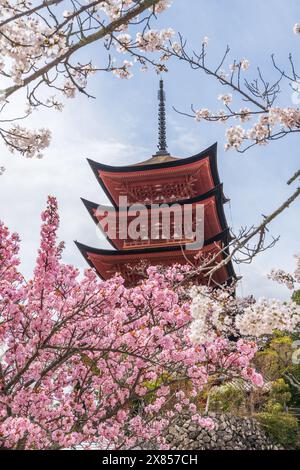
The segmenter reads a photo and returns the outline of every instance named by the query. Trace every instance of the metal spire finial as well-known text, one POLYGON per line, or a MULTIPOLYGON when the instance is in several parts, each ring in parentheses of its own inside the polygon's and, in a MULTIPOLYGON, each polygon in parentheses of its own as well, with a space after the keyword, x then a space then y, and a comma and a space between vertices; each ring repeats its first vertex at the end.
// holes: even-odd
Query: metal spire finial
POLYGON ((166 124, 165 101, 165 94, 163 84, 163 80, 161 77, 159 84, 158 98, 159 102, 158 126, 158 150, 156 153, 157 156, 168 155, 166 139, 166 124))

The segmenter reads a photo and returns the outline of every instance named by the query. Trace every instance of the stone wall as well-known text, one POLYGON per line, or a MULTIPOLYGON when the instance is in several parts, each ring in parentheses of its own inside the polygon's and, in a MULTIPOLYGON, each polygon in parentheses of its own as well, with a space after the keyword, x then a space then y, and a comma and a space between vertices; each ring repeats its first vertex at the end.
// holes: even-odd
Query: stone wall
POLYGON ((180 415, 175 418, 168 430, 166 438, 169 445, 172 450, 242 450, 278 450, 282 448, 272 441, 266 434, 259 423, 254 418, 241 417, 233 416, 229 414, 222 414, 210 413, 209 415, 213 420, 215 424, 215 428, 210 431, 200 427, 193 422, 188 415, 180 415))

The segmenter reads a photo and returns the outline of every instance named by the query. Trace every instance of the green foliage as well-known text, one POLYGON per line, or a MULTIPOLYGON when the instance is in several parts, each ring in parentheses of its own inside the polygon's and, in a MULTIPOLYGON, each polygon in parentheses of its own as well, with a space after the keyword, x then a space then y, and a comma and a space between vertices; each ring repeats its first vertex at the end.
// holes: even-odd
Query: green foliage
POLYGON ((300 444, 300 439, 299 426, 297 418, 287 413, 282 412, 276 413, 272 413, 265 412, 261 413, 257 413, 255 416, 257 420, 261 423, 266 430, 270 437, 271 437, 280 444, 285 447, 292 448, 299 448, 300 444))
POLYGON ((255 365, 262 374, 268 380, 275 380, 281 376, 283 372, 282 365, 279 356, 277 352, 269 348, 265 349, 265 350, 257 352, 254 359, 255 365))
POLYGON ((286 406, 290 401, 292 397, 290 390, 290 386, 287 384, 283 378, 280 378, 275 381, 272 384, 269 396, 269 398, 264 407, 267 412, 272 413, 278 413, 284 411, 286 406))
POLYGON ((155 380, 149 381, 144 381, 142 385, 149 391, 147 393, 143 400, 146 403, 152 403, 156 398, 156 391, 160 386, 165 385, 163 384, 168 385, 169 381, 171 380, 171 376, 170 375, 166 373, 162 373, 162 375, 155 380))
POLYGON ((300 290, 295 290, 297 291, 294 291, 292 296, 292 300, 299 305, 300 305, 300 290))
POLYGON ((289 336, 282 336, 280 337, 276 337, 270 341, 270 349, 276 351, 279 357, 279 358, 284 366, 289 366, 291 362, 291 358, 293 350, 292 351, 292 347, 293 339, 289 336))
POLYGON ((257 353, 255 360, 256 365, 267 380, 272 381, 271 387, 267 401, 264 403, 262 412, 256 414, 257 419, 262 423, 271 437, 285 447, 296 448, 300 448, 300 430, 297 418, 285 411, 287 405, 292 407, 297 405, 295 398, 295 391, 286 380, 286 374, 300 375, 300 367, 292 364, 293 345, 294 337, 285 335, 281 332, 275 332, 273 338, 270 340, 265 349, 257 353))
POLYGON ((286 375, 286 379, 291 385, 290 384, 290 389, 292 396, 290 404, 291 407, 300 408, 300 390, 299 385, 293 386, 293 383, 300 384, 300 365, 295 364, 290 367, 289 367, 286 375), (291 382, 287 379, 292 378, 291 382))
POLYGON ((292 349, 293 339, 289 336, 284 335, 281 333, 276 333, 264 350, 260 351, 256 354, 254 362, 256 366, 267 380, 271 381, 279 379, 292 365, 292 361, 293 347, 292 349))
POLYGON ((255 364, 267 381, 276 381, 281 378, 283 378, 286 384, 289 384, 289 391, 291 395, 289 406, 294 407, 300 407, 300 392, 299 387, 292 386, 287 377, 292 376, 298 382, 300 382, 300 364, 293 364, 293 355, 296 351, 295 347, 293 347, 293 343, 295 340, 299 340, 299 334, 294 334, 289 336, 285 335, 281 332, 275 332, 273 337, 269 342, 264 350, 258 352, 255 357, 255 364))
POLYGON ((290 388, 283 378, 280 378, 273 382, 270 394, 271 398, 277 402, 283 404, 281 405, 285 405, 290 401, 291 397, 290 388))
POLYGON ((243 391, 235 385, 231 384, 225 384, 213 390, 210 395, 210 404, 209 408, 211 411, 228 412, 238 412, 241 406, 244 401, 245 395, 243 391))
MULTIPOLYGON (((209 410, 219 412, 229 412, 233 414, 244 414, 256 417, 261 423, 271 437, 283 447, 300 449, 300 428, 298 418, 290 413, 289 409, 300 408, 300 389, 297 385, 300 381, 300 364, 293 364, 292 356, 295 351, 294 341, 299 338, 297 334, 287 335, 280 331, 275 331, 271 338, 266 343, 264 348, 256 353, 254 360, 254 365, 262 374, 270 388, 245 390, 235 384, 228 384, 213 388, 210 394, 209 410), (294 385, 290 382, 289 377, 293 377, 294 385)), ((300 304, 300 290, 294 293, 293 300, 300 304)), ((208 390, 202 392, 203 406, 205 406, 208 390)))

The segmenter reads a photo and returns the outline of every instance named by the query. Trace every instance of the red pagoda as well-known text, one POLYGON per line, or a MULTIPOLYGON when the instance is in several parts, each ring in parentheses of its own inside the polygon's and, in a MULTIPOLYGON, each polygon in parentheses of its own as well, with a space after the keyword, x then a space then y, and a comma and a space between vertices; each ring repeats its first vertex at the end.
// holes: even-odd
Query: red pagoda
MULTIPOLYGON (((159 99, 159 138, 158 151, 151 158, 140 163, 126 166, 111 166, 88 160, 96 178, 111 202, 113 206, 104 206, 82 199, 93 220, 106 235, 113 248, 112 250, 92 248, 76 242, 79 249, 91 267, 95 268, 101 278, 108 279, 118 272, 123 276, 128 286, 135 285, 142 279, 146 265, 166 265, 191 263, 196 267, 205 260, 213 259, 213 264, 220 262, 227 253, 230 237, 223 206, 227 201, 224 195, 217 168, 217 143, 200 153, 187 158, 178 158, 170 155, 167 150, 166 137, 165 98, 162 79, 160 80, 159 99), (195 241, 186 236, 183 229, 179 235, 175 233, 176 216, 186 204, 190 207, 193 227, 195 226, 196 212, 199 205, 203 205, 204 243, 200 249, 187 246, 195 241), (171 205, 172 211, 170 218, 170 231, 166 234, 162 232, 162 217, 171 205), (129 230, 123 230, 129 227, 138 212, 140 238, 132 237, 129 230), (116 218, 114 235, 109 234, 107 224, 112 214, 116 218), (148 229, 154 219, 156 223, 155 237, 148 229), (126 207, 119 205, 122 200, 126 201, 126 207), (136 210, 130 212, 129 208, 134 206, 136 210)), ((216 285, 230 283, 235 277, 232 264, 228 263, 215 272, 211 281, 216 285)), ((208 283, 207 279, 200 270, 195 281, 199 283, 208 283)))

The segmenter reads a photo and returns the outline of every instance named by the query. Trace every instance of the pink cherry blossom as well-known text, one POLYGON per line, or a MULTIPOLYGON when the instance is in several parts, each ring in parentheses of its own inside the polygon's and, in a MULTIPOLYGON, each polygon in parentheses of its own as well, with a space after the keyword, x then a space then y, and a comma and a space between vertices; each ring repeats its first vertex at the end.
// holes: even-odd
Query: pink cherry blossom
MULTIPOLYGON (((56 240, 59 221, 56 199, 49 196, 46 210, 42 214, 41 241, 32 280, 25 280, 19 271, 19 240, 17 235, 11 234, 4 224, 0 223, 0 337, 1 357, 0 380, 0 447, 12 449, 115 448, 127 449, 140 446, 145 440, 162 449, 167 448, 163 432, 171 422, 175 412, 190 412, 199 426, 213 427, 212 421, 198 414, 197 396, 212 375, 226 380, 241 378, 260 387, 262 379, 250 365, 256 346, 249 340, 233 342, 219 335, 201 344, 191 342, 189 326, 193 319, 185 288, 178 281, 189 268, 176 266, 163 270, 158 267, 149 267, 146 280, 132 288, 126 288, 122 277, 116 276, 108 281, 100 281, 95 272, 88 268, 82 277, 77 269, 63 263, 61 258, 63 245, 56 240), (174 391, 173 387, 184 381, 189 381, 189 391, 174 391)), ((214 315, 216 299, 207 305, 210 317, 217 319, 214 315)), ((219 299, 228 300, 228 296, 220 293, 219 299)))

